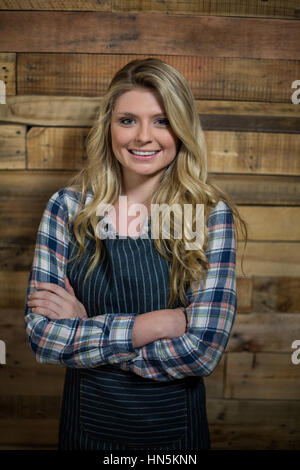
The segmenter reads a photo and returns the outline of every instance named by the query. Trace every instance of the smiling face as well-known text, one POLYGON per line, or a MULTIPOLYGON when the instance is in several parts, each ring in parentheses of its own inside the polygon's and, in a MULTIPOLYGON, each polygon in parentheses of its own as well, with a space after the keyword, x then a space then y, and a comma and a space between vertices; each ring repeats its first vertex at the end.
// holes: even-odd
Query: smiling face
POLYGON ((166 167, 175 158, 179 141, 171 128, 162 102, 157 92, 151 90, 140 88, 135 89, 125 92, 117 98, 112 114, 111 125, 111 137, 113 153, 122 166, 123 175, 127 178, 143 179, 154 175, 159 175, 166 167))

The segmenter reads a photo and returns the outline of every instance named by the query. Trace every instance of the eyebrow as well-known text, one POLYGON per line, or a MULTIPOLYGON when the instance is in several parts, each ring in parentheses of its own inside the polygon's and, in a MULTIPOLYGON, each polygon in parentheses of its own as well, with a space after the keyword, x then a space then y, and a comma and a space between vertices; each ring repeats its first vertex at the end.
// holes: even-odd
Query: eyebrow
MULTIPOLYGON (((139 117, 134 114, 129 112, 121 112, 117 113, 118 115, 122 114, 123 115, 137 117, 139 117)), ((166 117, 167 116, 166 113, 160 113, 150 116, 153 117, 157 117, 162 116, 166 117)))

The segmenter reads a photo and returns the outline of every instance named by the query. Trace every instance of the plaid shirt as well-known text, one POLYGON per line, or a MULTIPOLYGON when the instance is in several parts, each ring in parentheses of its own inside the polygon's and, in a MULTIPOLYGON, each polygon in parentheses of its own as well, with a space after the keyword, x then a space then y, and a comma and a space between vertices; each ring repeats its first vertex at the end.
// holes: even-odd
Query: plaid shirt
MULTIPOLYGON (((158 340, 139 348, 134 348, 132 342, 132 330, 136 314, 124 313, 106 314, 84 319, 79 318, 51 320, 44 316, 33 313, 27 303, 28 295, 35 290, 34 281, 55 283, 63 287, 68 257, 68 232, 71 228, 70 217, 78 210, 78 201, 74 188, 63 188, 52 195, 44 211, 38 230, 33 262, 29 277, 25 307, 25 317, 26 335, 37 361, 41 363, 56 364, 68 367, 81 368, 92 368, 107 364, 113 364, 126 371, 131 371, 140 376, 160 381, 180 379, 190 375, 197 376, 209 376, 218 364, 226 347, 234 321, 237 307, 235 266, 236 260, 236 248, 232 215, 228 206, 222 200, 212 209, 207 221, 209 236, 209 245, 206 252, 209 262, 209 271, 205 282, 192 282, 192 303, 185 308, 188 320, 188 329, 184 335, 171 339, 158 340)), ((85 204, 88 204, 93 196, 89 191, 85 204)))

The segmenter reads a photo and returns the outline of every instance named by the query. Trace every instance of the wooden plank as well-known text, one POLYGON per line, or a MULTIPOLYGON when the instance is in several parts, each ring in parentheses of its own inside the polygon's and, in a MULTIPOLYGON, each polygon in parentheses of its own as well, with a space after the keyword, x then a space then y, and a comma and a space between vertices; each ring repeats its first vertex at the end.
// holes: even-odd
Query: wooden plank
POLYGON ((237 275, 241 276, 243 273, 247 276, 262 276, 277 277, 281 276, 294 277, 300 277, 300 242, 254 242, 250 241, 247 243, 246 250, 244 250, 244 242, 238 241, 237 260, 237 275), (244 253, 243 272, 241 268, 241 258, 244 253))
MULTIPOLYGON (((277 102, 291 103, 291 95, 294 90, 291 86, 296 77, 300 76, 300 61, 290 60, 283 61, 242 58, 220 57, 201 57, 159 55, 156 57, 176 68, 186 79, 190 85, 195 99, 235 100, 277 102)), ((18 81, 18 95, 54 95, 103 96, 114 74, 126 64, 132 60, 146 58, 148 55, 86 54, 41 54, 19 53, 17 57, 18 81)))
POLYGON ((0 80, 4 82, 5 84, 6 102, 8 97, 16 95, 16 66, 15 68, 16 60, 16 53, 0 53, 0 80))
POLYGON ((62 395, 64 382, 64 371, 63 367, 46 364, 35 364, 33 354, 27 351, 27 361, 22 360, 22 356, 26 351, 25 347, 17 353, 14 354, 14 360, 19 362, 17 364, 12 366, 8 365, 1 367, 1 383, 5 394, 9 394, 12 396, 16 394, 19 395, 21 389, 23 395, 31 396, 35 395, 37 396, 62 395))
MULTIPOLYGON (((291 175, 300 175, 300 134, 285 134, 238 132, 205 131, 208 154, 208 171, 215 173, 245 173, 291 175)), ((88 133, 88 129, 82 128, 52 128, 32 127, 27 134, 28 169, 47 169, 52 170, 57 169, 72 170, 80 169, 86 157, 84 145, 85 139, 88 133)))
MULTIPOLYGON (((201 117, 208 115, 213 115, 220 116, 224 115, 229 116, 237 116, 242 117, 246 115, 258 118, 259 117, 269 118, 274 117, 278 117, 282 118, 287 117, 299 117, 299 109, 296 105, 289 103, 263 102, 255 101, 248 102, 244 101, 210 100, 196 100, 197 109, 201 117)), ((10 100, 17 100, 18 96, 14 98, 10 100)))
POLYGON ((204 0, 172 0, 172 2, 162 2, 159 0, 74 0, 67 1, 61 0, 50 0, 46 1, 36 0, 2 0, 0 6, 0 10, 29 10, 88 11, 111 11, 140 12, 183 14, 231 16, 243 16, 294 19, 299 18, 299 12, 295 0, 270 0, 264 3, 259 1, 232 2, 232 0, 223 0, 220 2, 208 2, 204 0))
POLYGON ((210 173, 208 180, 217 185, 231 197, 235 203, 242 205, 251 204, 276 205, 299 205, 300 199, 300 182, 299 177, 286 176, 246 175, 232 175, 210 173))
MULTIPOLYGON (((282 286, 288 286, 285 294, 284 287, 280 287, 279 291, 275 300, 271 297, 267 298, 268 292, 259 296, 259 300, 255 300, 252 311, 260 313, 260 311, 257 306, 261 305, 265 306, 263 311, 295 312, 299 312, 299 295, 295 290, 299 284, 300 271, 299 252, 299 243, 295 244, 291 243, 262 243, 248 242, 243 263, 243 272, 241 268, 241 257, 244 252, 241 248, 239 241, 237 255, 236 272, 237 276, 242 278, 243 274, 247 276, 255 276, 297 278, 293 285, 291 279, 287 279, 285 284, 282 280, 282 286)), ((24 308, 24 304, 29 274, 29 271, 10 271, 4 267, 0 272, 0 307, 24 308)), ((21 266, 24 261, 19 261, 15 257, 8 267, 21 266)), ((250 309, 247 297, 243 301, 246 305, 244 312, 250 309)), ((33 253, 33 245, 25 249, 33 253)), ((31 263, 29 253, 27 259, 30 269, 31 263)), ((34 237, 36 237, 36 230, 34 230, 34 237)), ((256 299, 254 293, 252 299, 256 299)))
POLYGON ((19 444, 24 445, 32 446, 33 442, 37 447, 44 446, 58 446, 58 439, 59 423, 58 419, 4 419, 0 421, 0 432, 2 445, 6 444, 11 445, 18 446, 19 444))
POLYGON ((300 241, 300 224, 296 222, 300 220, 300 208, 296 207, 283 207, 248 206, 241 206, 239 209, 242 216, 248 224, 249 234, 248 232, 249 239, 253 240, 270 241, 300 241))
POLYGON ((61 396, 44 396, 10 395, 5 395, 1 393, 0 396, 0 419, 42 419, 40 418, 48 419, 55 419, 59 418, 62 399, 61 396))
POLYGON ((299 24, 297 20, 240 18, 174 15, 156 14, 154 22, 152 14, 138 14, 99 12, 50 12, 2 11, 0 15, 0 52, 54 52, 99 53, 144 54, 151 55, 160 54, 163 49, 166 54, 211 57, 240 57, 274 59, 299 59, 299 24))
POLYGON ((48 446, 46 445, 42 446, 38 445, 34 446, 35 445, 19 445, 13 444, 11 445, 8 444, 4 445, 0 445, 0 450, 13 450, 11 451, 20 450, 28 450, 26 451, 34 450, 38 451, 45 450, 52 450, 56 451, 57 449, 57 445, 48 446))
MULTIPOLYGON (((5 105, 0 105, 0 122, 6 123, 8 122, 32 125, 73 127, 77 126, 82 127, 88 127, 92 126, 98 110, 101 101, 101 97, 93 97, 43 96, 31 95, 29 96, 22 96, 8 97, 5 105)), ((203 127, 208 128, 209 124, 216 126, 221 119, 223 127, 225 127, 225 121, 230 117, 236 116, 243 120, 247 114, 248 122, 252 122, 259 129, 263 129, 263 120, 267 119, 269 123, 272 117, 277 117, 281 119, 290 118, 294 119, 286 119, 290 126, 294 123, 298 123, 299 109, 296 105, 285 103, 275 103, 253 102, 217 100, 196 100, 197 107, 203 127), (214 123, 210 123, 214 115, 218 121, 214 123), (250 117, 256 120, 251 121, 250 117)), ((275 130, 279 130, 275 120, 273 125, 269 124, 269 128, 275 130)))
POLYGON ((246 351, 253 352, 291 352, 291 345, 297 336, 297 332, 300 339, 300 314, 278 313, 253 313, 245 315, 237 315, 226 350, 227 353, 232 352, 246 351))
POLYGON ((23 200, 33 202, 33 199, 40 200, 41 204, 45 204, 50 196, 59 189, 66 186, 73 175, 78 172, 64 171, 49 171, 45 172, 41 171, 20 171, 16 172, 8 171, 0 171, 0 201, 5 202, 10 199, 15 198, 15 203, 19 203, 23 200))
POLYGON ((258 277, 253 278, 253 312, 268 313, 272 312, 293 313, 299 313, 300 309, 300 280, 299 278, 284 276, 284 272, 283 275, 277 278, 273 277, 258 277))
MULTIPOLYGON (((0 328, 1 334, 1 340, 5 342, 6 348, 6 365, 0 368, 1 385, 0 392, 0 404, 2 395, 13 397, 17 396, 38 397, 58 397, 62 396, 64 380, 66 368, 59 365, 41 364, 37 362, 29 344, 26 338, 24 321, 25 305, 25 294, 24 289, 25 285, 24 278, 22 285, 17 284, 18 280, 17 272, 15 274, 15 285, 13 288, 18 296, 18 292, 23 292, 22 304, 20 301, 19 308, 12 308, 10 303, 5 307, 1 306, 0 328)), ((36 418, 41 417, 37 412, 36 418)), ((37 398, 32 398, 32 400, 37 400, 37 398)), ((50 408, 50 401, 49 405, 48 412, 50 408)))
MULTIPOLYGON (((32 245, 36 240, 36 235, 41 216, 49 199, 57 190, 68 186, 68 181, 74 173, 68 172, 9 172, 1 171, 0 176, 0 207, 1 217, 0 232, 2 269, 23 270, 27 267, 32 255, 32 245)), ((257 239, 269 239, 268 229, 275 240, 297 240, 298 226, 289 220, 289 215, 298 214, 298 207, 277 208, 273 207, 257 208, 245 208, 242 204, 239 208, 242 215, 245 214, 247 220, 256 224, 257 239), (259 225, 254 215, 256 210, 261 214, 259 220, 263 221, 264 214, 269 214, 272 220, 272 213, 278 222, 274 225, 271 221, 264 229, 262 221, 259 225), (280 220, 286 221, 287 227, 291 227, 291 234, 288 229, 280 231, 280 220), (252 215, 247 215, 250 210, 252 215)), ((222 176, 216 182, 239 204, 245 193, 251 204, 251 190, 254 198, 256 188, 265 185, 267 189, 265 193, 261 191, 261 201, 257 196, 257 202, 266 203, 270 197, 270 204, 272 204, 272 191, 282 191, 282 196, 287 195, 288 191, 284 192, 284 188, 289 189, 289 183, 280 185, 280 177, 276 186, 276 180, 268 185, 268 181, 262 178, 249 183, 247 179, 241 180, 232 176, 229 181, 222 184, 222 176), (233 193, 231 188, 241 186, 240 192, 233 193), (267 190, 271 193, 269 197, 267 190)), ((277 247, 286 246, 283 242, 279 244, 264 242, 262 250, 260 247, 262 242, 251 241, 252 234, 246 248, 248 269, 250 268, 251 275, 259 275, 254 266, 256 262, 263 270, 263 264, 259 262, 253 250, 257 247, 260 253, 266 247, 267 252, 262 254, 262 260, 269 261, 269 271, 276 268, 276 272, 280 274, 280 263, 293 263, 287 270, 292 271, 292 265, 297 270, 297 262, 292 251, 298 246, 290 242, 281 255, 281 260, 277 265, 277 247), (276 252, 276 256, 271 252, 273 248, 276 252)), ((243 241, 242 243, 240 254, 244 253, 243 241)), ((249 232, 253 231, 250 225, 249 232)), ((250 288, 246 284, 245 289, 250 288)), ((249 304, 247 300, 245 307, 249 304)))
POLYGON ((74 173, 68 172, 8 172, 2 171, 0 174, 0 209, 1 215, 0 234, 1 246, 5 251, 3 253, 3 262, 7 261, 7 255, 13 252, 14 247, 17 249, 18 261, 14 261, 19 270, 23 270, 22 266, 28 261, 32 253, 32 248, 26 248, 21 256, 20 251, 24 245, 35 243, 38 226, 43 212, 49 199, 57 190, 68 186, 68 181, 74 173), (19 244, 19 248, 15 247, 19 244))
POLYGON ((140 12, 183 14, 228 16, 239 16, 243 17, 248 16, 254 17, 283 18, 299 18, 299 5, 293 0, 268 0, 268 2, 246 0, 242 2, 236 2, 231 0, 227 0, 208 2, 205 0, 174 0, 167 2, 159 0, 112 0, 112 5, 113 11, 140 12))
MULTIPOLYGON (((28 270, 31 266, 33 258, 34 252, 34 244, 30 245, 24 242, 23 244, 19 243, 9 242, 11 243, 0 241, 0 265, 2 271, 24 271, 28 270)), ((33 227, 33 239, 36 235, 39 223, 39 219, 37 217, 36 223, 33 227)))
POLYGON ((0 125, 0 132, 1 136, 0 145, 0 169, 25 169, 26 161, 26 126, 20 125, 0 125))
POLYGON ((61 126, 84 126, 91 127, 96 116, 101 98, 95 97, 69 97, 59 96, 55 97, 43 96, 17 96, 15 97, 8 97, 6 104, 0 106, 0 122, 7 122, 22 123, 30 125, 61 126))
MULTIPOLYGON (((19 271, 0 271, 0 290, 1 294, 0 303, 0 307, 15 309, 16 308, 20 308, 25 310, 25 299, 27 286, 28 282, 29 274, 28 272, 19 271)), ((2 337, 2 331, 1 334, 2 337)))
POLYGON ((213 372, 210 376, 205 377, 205 384, 207 397, 214 398, 222 398, 223 396, 224 383, 224 379, 226 363, 226 352, 222 357, 219 363, 213 372))
POLYGON ((47 169, 56 170, 54 169, 72 170, 81 169, 86 158, 86 154, 84 145, 89 129, 85 128, 52 128, 32 127, 27 134, 28 169, 47 169))
MULTIPOLYGON (((236 353, 230 352, 227 356, 226 382, 224 396, 225 398, 254 399, 260 399, 271 400, 275 399, 294 400, 299 400, 300 374, 300 367, 291 363, 291 353, 258 353, 240 352, 236 353)), ((300 335, 295 331, 295 340, 300 335)))
POLYGON ((111 11, 111 0, 1 0, 0 6, 0 10, 46 10, 69 11, 67 10, 76 11, 111 11))
POLYGON ((237 400, 207 398, 207 411, 212 443, 212 449, 258 450, 285 449, 300 449, 300 430, 298 425, 300 417, 300 400, 253 400, 249 399, 237 400))
MULTIPOLYGON (((253 204, 289 206, 293 205, 300 206, 300 178, 291 176, 287 177, 258 175, 218 175, 211 173, 209 176, 209 180, 227 192, 236 204, 241 205, 248 205, 253 204)), ((24 171, 13 172, 7 171, 0 171, 0 204, 6 204, 9 198, 15 206, 23 203, 23 209, 29 211, 29 204, 34 204, 34 199, 41 209, 52 194, 59 189, 67 186, 71 178, 77 172, 58 171, 36 171, 32 172, 24 171)), ((6 229, 0 226, 4 230, 6 229)))
POLYGON ((251 311, 252 307, 253 284, 253 278, 251 277, 237 277, 236 280, 237 297, 238 303, 238 313, 248 313, 251 311))
POLYGON ((300 175, 300 134, 283 134, 256 132, 235 132, 205 131, 208 153, 208 168, 210 172, 231 173, 245 173, 289 175, 300 175))
POLYGON ((300 124, 300 118, 271 117, 265 116, 266 117, 242 115, 237 116, 223 115, 199 115, 203 130, 227 131, 256 132, 276 133, 299 134, 300 124))

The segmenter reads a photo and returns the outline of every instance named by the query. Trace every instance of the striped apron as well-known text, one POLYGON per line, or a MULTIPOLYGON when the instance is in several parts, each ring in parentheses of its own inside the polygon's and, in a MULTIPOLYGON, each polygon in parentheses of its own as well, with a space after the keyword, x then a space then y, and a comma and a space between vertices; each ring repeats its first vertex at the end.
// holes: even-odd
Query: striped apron
MULTIPOLYGON (((94 368, 67 368, 66 373, 60 421, 58 450, 179 450, 184 451, 210 449, 210 438, 206 412, 206 395, 203 377, 188 376, 183 379, 164 382, 144 378, 131 372, 123 371, 115 365, 104 365, 94 368)), ((93 253, 95 241, 91 239, 86 240, 86 253, 78 264, 75 260, 68 264, 67 275, 78 300, 84 304, 89 317, 115 312, 140 314, 167 308, 169 293, 169 262, 158 253, 151 238, 122 238, 117 234, 115 239, 103 240, 106 250, 106 259, 94 269, 83 286, 84 277, 89 266, 89 258, 93 253)), ((69 258, 73 257, 78 246, 73 235, 74 244, 70 244, 69 258)), ((179 300, 171 308, 182 306, 179 300)))

